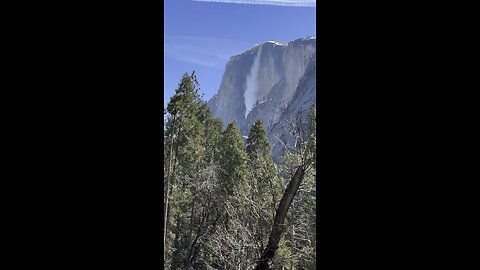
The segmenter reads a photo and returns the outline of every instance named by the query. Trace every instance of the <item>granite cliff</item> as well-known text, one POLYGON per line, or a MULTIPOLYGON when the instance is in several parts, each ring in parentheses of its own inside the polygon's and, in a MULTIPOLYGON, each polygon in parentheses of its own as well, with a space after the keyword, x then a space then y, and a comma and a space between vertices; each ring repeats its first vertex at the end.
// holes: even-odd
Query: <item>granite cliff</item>
POLYGON ((258 117, 264 124, 271 142, 273 158, 277 163, 285 153, 285 147, 277 140, 282 137, 287 141, 292 142, 288 135, 288 129, 289 123, 299 117, 305 122, 311 107, 316 101, 316 37, 309 37, 287 42, 269 41, 258 45, 240 55, 232 56, 226 66, 222 81, 218 91, 207 104, 215 117, 220 117, 225 125, 233 121, 237 122, 243 136, 247 136, 253 123, 258 117))

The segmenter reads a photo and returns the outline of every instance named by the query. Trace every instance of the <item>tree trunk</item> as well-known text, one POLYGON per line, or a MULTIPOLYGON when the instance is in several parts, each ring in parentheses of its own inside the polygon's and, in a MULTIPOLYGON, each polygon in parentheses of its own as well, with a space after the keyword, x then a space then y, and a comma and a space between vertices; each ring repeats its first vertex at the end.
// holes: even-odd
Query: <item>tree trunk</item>
POLYGON ((187 244, 188 250, 186 253, 185 263, 186 269, 190 269, 191 261, 192 250, 193 250, 192 238, 194 218, 195 199, 193 199, 190 216, 190 219, 189 232, 187 240, 187 244))
POLYGON ((172 188, 170 186, 170 181, 172 173, 173 153, 173 144, 175 124, 175 115, 173 118, 171 140, 170 150, 169 161, 169 167, 168 171, 166 184, 165 189, 165 195, 164 216, 164 233, 163 237, 164 257, 164 262, 165 260, 167 247, 166 249, 166 239, 167 231, 169 203, 169 199, 171 192, 172 188))
POLYGON ((286 217, 287 212, 296 193, 303 179, 304 175, 304 166, 299 166, 295 174, 289 183, 286 189, 278 207, 276 213, 274 221, 270 235, 268 243, 255 269, 256 270, 269 270, 269 263, 273 258, 278 247, 279 242, 281 237, 285 230, 285 226, 284 222, 286 217))

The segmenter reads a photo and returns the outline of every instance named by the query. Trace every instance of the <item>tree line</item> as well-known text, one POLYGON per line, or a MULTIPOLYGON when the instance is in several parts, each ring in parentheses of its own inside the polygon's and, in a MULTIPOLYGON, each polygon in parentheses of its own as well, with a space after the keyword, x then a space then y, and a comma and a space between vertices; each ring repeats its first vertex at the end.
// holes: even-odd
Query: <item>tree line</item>
POLYGON ((316 130, 315 107, 311 107, 310 118, 304 124, 299 118, 292 122, 291 135, 295 142, 279 166, 273 162, 270 152, 270 145, 263 123, 258 119, 252 126, 248 137, 245 142, 235 122, 229 123, 225 130, 221 120, 213 117, 200 93, 200 87, 194 72, 183 76, 165 110, 164 137, 164 227, 163 235, 164 253, 164 268, 169 269, 315 269, 316 251, 315 203, 316 175, 316 130))

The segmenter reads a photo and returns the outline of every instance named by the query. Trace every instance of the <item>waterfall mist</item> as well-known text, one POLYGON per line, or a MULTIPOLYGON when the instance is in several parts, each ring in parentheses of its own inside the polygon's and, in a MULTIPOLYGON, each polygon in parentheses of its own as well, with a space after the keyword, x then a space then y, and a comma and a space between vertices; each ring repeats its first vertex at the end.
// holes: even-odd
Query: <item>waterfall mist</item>
POLYGON ((245 108, 245 117, 246 119, 249 112, 250 112, 257 100, 258 96, 258 76, 260 65, 260 61, 262 48, 261 46, 257 54, 254 59, 253 65, 252 65, 250 73, 247 75, 246 82, 246 89, 244 93, 245 108))

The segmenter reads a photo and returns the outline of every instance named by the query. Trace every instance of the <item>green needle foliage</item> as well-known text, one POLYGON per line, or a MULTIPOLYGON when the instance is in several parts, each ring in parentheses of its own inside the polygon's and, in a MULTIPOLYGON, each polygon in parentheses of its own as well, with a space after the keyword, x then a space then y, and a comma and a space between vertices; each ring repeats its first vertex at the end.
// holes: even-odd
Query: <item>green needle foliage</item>
MULTIPOLYGON (((286 176, 298 165, 308 161, 310 167, 315 167, 316 130, 315 107, 306 126, 304 142, 300 144, 303 148, 285 157, 283 165, 278 169, 270 154, 270 144, 265 128, 260 120, 256 121, 251 128, 248 138, 245 142, 236 123, 229 123, 225 129, 221 120, 213 117, 205 102, 200 95, 200 86, 194 72, 183 75, 164 113, 164 166, 165 206, 164 213, 165 269, 253 269, 267 243, 277 208, 287 184, 280 174, 281 169, 286 176)), ((287 230, 281 238, 278 249, 273 260, 272 269, 314 269, 315 255, 314 245, 315 241, 315 170, 310 170, 305 177, 286 220, 287 230)))
POLYGON ((242 136, 240 135, 240 131, 235 122, 231 122, 228 126, 224 132, 223 131, 220 147, 221 151, 220 156, 220 165, 222 178, 222 190, 229 196, 233 196, 237 192, 245 185, 248 178, 247 158, 247 154, 245 150, 242 136))

